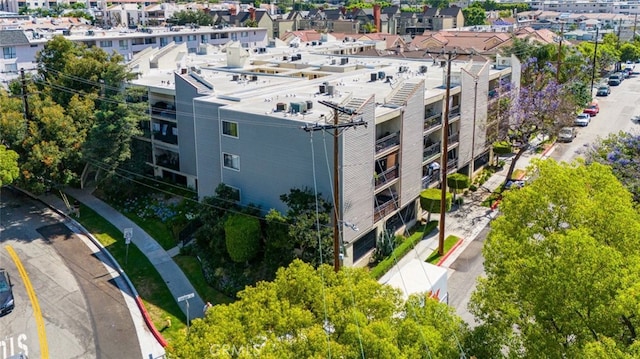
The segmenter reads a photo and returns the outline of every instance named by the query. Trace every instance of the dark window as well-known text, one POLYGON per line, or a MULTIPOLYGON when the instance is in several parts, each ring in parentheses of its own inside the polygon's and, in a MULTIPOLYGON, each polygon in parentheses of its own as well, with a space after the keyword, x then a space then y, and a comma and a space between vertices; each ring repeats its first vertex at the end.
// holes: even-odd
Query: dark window
POLYGON ((374 229, 356 241, 353 246, 353 262, 355 262, 361 258, 374 248, 376 244, 376 238, 375 229, 374 229))

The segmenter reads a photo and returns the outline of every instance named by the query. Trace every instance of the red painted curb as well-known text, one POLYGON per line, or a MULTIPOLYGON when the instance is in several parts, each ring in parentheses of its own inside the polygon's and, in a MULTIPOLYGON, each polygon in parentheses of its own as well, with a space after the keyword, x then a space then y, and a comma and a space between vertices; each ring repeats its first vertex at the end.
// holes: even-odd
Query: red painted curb
POLYGON ((555 146, 555 142, 553 143, 546 149, 541 153, 541 157, 543 157, 555 146))
POLYGON ((138 306, 144 318, 144 320, 148 328, 149 328, 156 339, 162 347, 167 347, 168 343, 161 334, 155 327, 139 296, 136 296, 135 299, 138 306))
POLYGON ((436 265, 439 266, 444 262, 457 247, 463 242, 463 239, 459 239, 459 240, 444 256, 440 259, 436 265))

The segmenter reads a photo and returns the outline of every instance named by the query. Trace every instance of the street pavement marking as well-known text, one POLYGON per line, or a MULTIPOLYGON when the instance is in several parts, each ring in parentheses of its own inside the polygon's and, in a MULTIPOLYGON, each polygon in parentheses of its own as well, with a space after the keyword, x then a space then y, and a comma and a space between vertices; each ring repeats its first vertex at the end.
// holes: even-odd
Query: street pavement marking
POLYGON ((22 278, 24 284, 32 305, 37 328, 40 345, 41 357, 43 359, 49 359, 48 347, 44 322, 38 300, 29 278, 17 254, 10 245, 6 245, 5 248, 9 253, 17 267, 19 273, 22 278))

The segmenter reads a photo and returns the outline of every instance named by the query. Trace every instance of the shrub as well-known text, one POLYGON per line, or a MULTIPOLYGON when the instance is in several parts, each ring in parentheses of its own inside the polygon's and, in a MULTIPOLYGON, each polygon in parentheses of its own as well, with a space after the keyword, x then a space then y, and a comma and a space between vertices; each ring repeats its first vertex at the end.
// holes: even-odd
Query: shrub
POLYGON ((394 249, 390 256, 380 262, 371 270, 371 274, 374 278, 378 279, 388 272, 398 260, 407 254, 410 250, 414 248, 417 243, 424 238, 425 235, 430 233, 437 227, 438 223, 437 221, 432 221, 426 224, 423 231, 418 230, 414 234, 407 238, 394 249))
POLYGON ((470 180, 469 176, 466 175, 461 173, 455 173, 448 176, 447 177, 447 185, 450 189, 457 190, 469 188, 470 184, 470 180))
MULTIPOLYGON (((430 213, 440 213, 441 190, 436 188, 430 188, 422 191, 420 195, 420 204, 422 209, 430 213)), ((451 193, 446 193, 446 211, 449 211, 451 209, 452 195, 451 193)))
POLYGON ((232 260, 239 263, 247 261, 255 257, 259 250, 261 229, 259 220, 257 218, 236 214, 228 217, 224 225, 225 236, 227 252, 232 260))
POLYGON ((511 143, 510 143, 506 141, 500 141, 502 142, 497 142, 493 144, 493 150, 495 154, 500 155, 505 155, 513 152, 511 143))

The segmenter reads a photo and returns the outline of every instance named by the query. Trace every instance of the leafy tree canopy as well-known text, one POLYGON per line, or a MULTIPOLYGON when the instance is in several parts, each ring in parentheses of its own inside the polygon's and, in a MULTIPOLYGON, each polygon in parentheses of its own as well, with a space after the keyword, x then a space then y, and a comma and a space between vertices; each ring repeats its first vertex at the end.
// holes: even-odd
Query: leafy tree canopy
POLYGON ((473 7, 467 7, 462 9, 465 21, 465 25, 469 26, 482 25, 486 24, 486 15, 485 10, 479 7, 475 6, 473 7))
POLYGON ((559 164, 552 160, 535 162, 532 172, 536 178, 521 190, 506 193, 501 206, 501 215, 493 222, 483 250, 486 278, 480 279, 476 292, 472 296, 470 309, 482 324, 476 331, 491 339, 491 345, 482 344, 486 357, 553 358, 576 358, 591 357, 630 358, 638 354, 639 347, 636 334, 640 320, 637 314, 640 302, 637 274, 640 267, 640 216, 634 208, 631 195, 613 175, 610 169, 600 164, 559 164))
POLYGON ((14 180, 18 178, 19 174, 18 159, 18 154, 14 151, 6 149, 6 147, 0 144, 0 188, 4 185, 11 184, 14 180))
POLYGON ((167 20, 168 23, 175 25, 188 25, 190 24, 202 26, 209 26, 213 24, 213 18, 203 11, 197 10, 180 10, 182 11, 175 12, 172 17, 167 20))
POLYGON ((181 358, 212 357, 317 358, 332 356, 338 358, 460 358, 459 342, 466 336, 466 326, 453 312, 451 308, 423 295, 411 297, 405 304, 398 290, 378 283, 363 269, 345 268, 336 274, 328 264, 317 269, 296 259, 288 268, 280 269, 274 282, 262 282, 239 293, 240 300, 232 304, 216 306, 209 310, 205 318, 193 320, 189 333, 177 340, 169 351, 169 357, 181 358))

